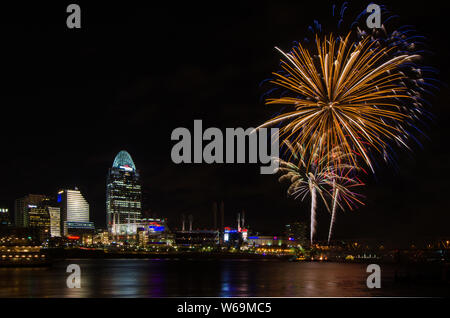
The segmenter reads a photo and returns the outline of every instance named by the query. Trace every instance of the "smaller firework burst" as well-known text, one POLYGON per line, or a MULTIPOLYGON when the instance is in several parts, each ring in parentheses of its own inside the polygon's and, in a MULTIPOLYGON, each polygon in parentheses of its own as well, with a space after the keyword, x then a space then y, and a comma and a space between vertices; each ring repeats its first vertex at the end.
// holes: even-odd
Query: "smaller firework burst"
POLYGON ((288 149, 290 153, 289 160, 279 159, 280 166, 279 171, 281 174, 278 181, 283 182, 288 181, 290 185, 287 192, 290 197, 303 201, 308 195, 311 197, 311 229, 310 236, 311 244, 313 243, 316 230, 316 222, 317 196, 321 198, 327 210, 332 214, 329 238, 330 239, 336 216, 337 208, 340 207, 343 211, 347 205, 351 209, 358 204, 363 204, 358 194, 353 191, 353 188, 364 185, 354 176, 357 168, 347 161, 348 155, 343 152, 337 147, 331 150, 328 156, 333 156, 334 165, 326 164, 330 162, 329 158, 320 156, 317 152, 310 154, 309 158, 305 156, 305 147, 297 143, 292 144, 286 140, 283 143, 288 149), (331 210, 328 202, 331 201, 331 210), (309 159, 310 165, 306 164, 309 159))

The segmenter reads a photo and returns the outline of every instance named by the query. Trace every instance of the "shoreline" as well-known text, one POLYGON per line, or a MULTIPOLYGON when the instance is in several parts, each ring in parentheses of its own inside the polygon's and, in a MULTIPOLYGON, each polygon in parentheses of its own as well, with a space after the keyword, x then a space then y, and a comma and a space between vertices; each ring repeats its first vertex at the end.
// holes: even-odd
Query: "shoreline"
POLYGON ((376 259, 360 259, 346 260, 333 258, 324 260, 314 259, 306 259, 298 260, 295 255, 279 255, 230 252, 127 252, 96 250, 73 249, 55 250, 50 249, 46 251, 51 260, 56 261, 67 259, 156 259, 179 260, 219 260, 232 259, 255 260, 275 260, 298 263, 330 263, 353 264, 370 264, 374 263, 379 264, 418 265, 438 265, 450 269, 450 264, 444 261, 428 261, 422 260, 418 261, 410 260, 389 260, 380 258, 376 259))

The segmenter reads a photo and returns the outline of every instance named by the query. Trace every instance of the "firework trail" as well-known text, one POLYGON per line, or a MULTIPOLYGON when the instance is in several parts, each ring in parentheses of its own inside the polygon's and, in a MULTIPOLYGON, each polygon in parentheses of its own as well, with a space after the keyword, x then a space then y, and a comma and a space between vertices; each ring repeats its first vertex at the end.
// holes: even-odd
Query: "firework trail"
POLYGON ((317 197, 318 194, 326 206, 328 211, 329 209, 325 196, 327 192, 326 186, 328 182, 326 175, 323 171, 314 171, 316 173, 306 172, 304 162, 300 159, 298 165, 280 159, 280 167, 278 171, 283 174, 279 179, 280 182, 289 181, 291 184, 287 190, 288 195, 296 199, 300 198, 302 202, 309 193, 311 198, 310 217, 310 238, 311 244, 313 244, 316 228, 316 219, 317 197))
POLYGON ((339 208, 344 212, 346 206, 352 210, 358 205, 365 205, 360 199, 363 196, 355 192, 354 193, 354 188, 364 186, 364 184, 357 176, 358 172, 364 171, 354 166, 341 164, 335 171, 335 175, 332 181, 332 207, 330 224, 328 238, 328 243, 329 245, 332 237, 338 209, 339 208), (346 204, 341 204, 342 202, 346 204))
POLYGON ((331 217, 329 230, 328 239, 328 244, 330 244, 331 239, 335 222, 336 220, 337 205, 337 201, 339 193, 339 190, 335 188, 335 184, 333 182, 333 204, 331 217))
POLYGON ((315 153, 309 154, 312 164, 307 167, 304 147, 298 143, 292 144, 288 141, 284 142, 291 154, 288 162, 279 158, 280 167, 278 172, 282 174, 279 178, 279 182, 289 181, 290 185, 287 191, 288 195, 296 199, 300 198, 302 202, 308 194, 311 198, 310 219, 310 238, 311 244, 313 244, 316 231, 317 198, 320 197, 325 205, 328 211, 331 212, 326 198, 331 198, 332 202, 334 218, 335 219, 337 205, 343 209, 343 202, 350 207, 356 203, 364 204, 359 199, 357 194, 351 191, 351 188, 362 185, 357 179, 351 177, 351 173, 355 168, 344 160, 348 156, 337 148, 331 150, 330 155, 334 156, 335 165, 325 165, 326 157, 320 157, 315 153))

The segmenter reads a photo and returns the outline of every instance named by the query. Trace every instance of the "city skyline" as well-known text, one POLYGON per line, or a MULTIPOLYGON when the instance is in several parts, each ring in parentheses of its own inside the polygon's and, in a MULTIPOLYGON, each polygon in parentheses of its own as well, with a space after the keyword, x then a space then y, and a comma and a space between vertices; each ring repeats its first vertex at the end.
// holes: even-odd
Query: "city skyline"
MULTIPOLYGON (((213 229, 216 221, 214 221, 214 204, 220 203, 220 201, 210 201, 210 215, 207 215, 202 218, 196 218, 194 228, 195 229, 213 229)), ((114 157, 113 168, 120 165, 124 165, 131 168, 134 172, 136 168, 132 159, 128 152, 121 150, 114 157), (123 154, 126 153, 125 157, 120 158, 119 154, 123 154)), ((51 198, 56 199, 58 195, 56 192, 55 196, 44 194, 37 195, 35 194, 28 194, 24 197, 31 196, 31 203, 38 203, 44 198, 51 198)), ((169 223, 172 225, 173 229, 181 229, 182 222, 184 213, 179 213, 175 218, 171 219, 169 217, 169 223)), ((227 221, 223 222, 225 226, 233 226, 235 222, 235 217, 239 214, 238 210, 226 213, 225 214, 227 221)), ((278 228, 272 228, 272 230, 262 230, 263 233, 274 234, 283 232, 285 224, 301 220, 301 218, 296 219, 292 218, 291 220, 282 225, 278 228)), ((107 223, 104 224, 95 222, 95 228, 107 228, 107 223)), ((9 211, 10 218, 14 218, 13 214, 17 211, 14 207, 9 211)), ((152 215, 155 217, 161 217, 168 218, 163 212, 158 215, 152 215)), ((446 233, 434 235, 436 238, 437 237, 445 236, 446 233)), ((339 237, 336 239, 346 239, 353 236, 347 237, 339 237)), ((105 205, 104 215, 108 215, 107 210, 105 205)), ((98 220, 99 216, 89 216, 98 220)), ((432 237, 433 235, 422 235, 425 237, 432 237)), ((78 189, 78 187, 74 185, 73 189, 78 189)), ((108 175, 104 180, 108 181, 108 175)), ((61 233, 63 233, 63 228, 61 228, 61 233)), ((261 232, 256 227, 256 231, 261 232)), ((3 204, 3 206, 7 206, 7 204, 3 204)), ((106 192, 106 199, 107 197, 107 190, 106 192)), ((57 187, 59 190, 61 187, 57 187)), ((14 224, 16 223, 12 222, 10 223, 14 224)), ((368 238, 374 238, 369 236, 368 238)), ((379 239, 383 241, 383 238, 379 239)))
MULTIPOLYGON (((192 128, 194 119, 202 119, 205 127, 254 127, 274 114, 274 110, 262 107, 263 84, 279 63, 279 55, 272 47, 277 46, 284 50, 306 35, 305 24, 311 22, 310 11, 318 12, 318 18, 330 16, 330 4, 311 3, 306 4, 252 6, 247 4, 213 13, 212 25, 200 16, 192 23, 178 11, 175 17, 185 26, 178 37, 154 33, 161 26, 174 31, 164 19, 146 20, 143 11, 129 7, 120 12, 110 9, 108 17, 96 13, 95 21, 85 21, 88 32, 83 37, 56 27, 60 22, 50 14, 53 9, 45 5, 42 10, 48 10, 47 28, 37 29, 30 26, 18 30, 24 41, 19 42, 6 33, 4 37, 18 48, 16 53, 5 52, 5 60, 19 58, 24 62, 16 67, 7 66, 5 71, 10 80, 4 96, 7 117, 21 118, 23 128, 14 134, 5 126, 2 134, 9 136, 3 147, 15 156, 2 156, 5 183, 0 186, 0 201, 13 211, 13 200, 29 193, 55 193, 59 187, 79 187, 90 202, 92 217, 96 224, 105 227, 105 178, 115 154, 126 148, 141 171, 143 210, 167 218, 176 224, 181 224, 180 214, 193 214, 200 228, 212 224, 211 207, 214 202, 224 201, 226 209, 226 223, 232 223, 236 213, 245 210, 249 221, 256 227, 267 232, 296 220, 308 221, 308 206, 288 199, 274 176, 260 176, 256 165, 175 165, 170 160, 170 133, 177 127, 192 128), (68 60, 73 62, 68 78, 63 67, 43 68, 48 64, 66 65, 68 60), (183 52, 155 49, 172 47, 177 40, 180 46, 193 48, 183 52), (109 17, 118 17, 123 13, 125 17, 119 25, 108 25, 109 17), (28 56, 31 47, 48 47, 34 56, 28 56), (226 26, 231 16, 237 27, 229 30, 226 26), (157 61, 180 60, 180 66, 157 61), (218 34, 224 37, 224 41, 208 41, 218 34), (37 103, 46 104, 45 108, 26 108, 37 103), (24 81, 18 74, 25 71, 31 75, 24 81), (140 41, 147 36, 155 38, 152 43, 140 41), (71 117, 61 117, 65 110, 72 110, 71 117), (279 16, 293 17, 279 23, 279 16), (40 74, 49 74, 45 81, 40 81, 40 74), (250 10, 255 10, 249 19, 244 13, 250 10), (272 21, 268 28, 265 17, 272 21), (116 48, 117 40, 124 45, 116 48), (47 87, 55 87, 50 93, 47 87), (213 51, 218 56, 207 54, 213 51)), ((376 176, 367 178, 364 194, 368 199, 365 206, 354 212, 341 213, 336 228, 336 237, 354 237, 363 236, 402 239, 416 235, 449 234, 445 226, 450 220, 443 194, 449 191, 448 172, 441 167, 450 157, 446 144, 450 137, 445 125, 449 118, 447 90, 433 98, 434 122, 430 123, 422 142, 423 148, 412 157, 408 152, 398 152, 395 166, 380 168, 376 176), (416 178, 418 166, 425 178, 416 178)), ((408 22, 414 20, 419 31, 429 35, 434 54, 431 64, 440 65, 440 77, 443 81, 450 76, 446 55, 449 43, 439 40, 439 19, 444 19, 443 10, 435 14, 430 7, 408 8, 394 2, 390 7, 408 22)), ((329 214, 321 208, 318 212, 323 228, 318 228, 318 237, 327 237, 329 214)), ((157 8, 149 5, 149 10, 162 10, 161 16, 172 11, 167 7, 157 8)))
POLYGON ((343 312, 358 311, 351 303, 351 297, 367 309, 380 307, 372 302, 396 299, 402 311, 416 309, 418 299, 432 299, 424 308, 432 309, 450 295, 450 216, 446 194, 450 192, 450 146, 450 107, 450 42, 445 38, 450 3, 345 1, 248 1, 228 2, 158 2, 134 3, 60 2, 4 3, 0 23, 3 88, 0 97, 3 118, 0 128, 2 175, 0 185, 0 298, 7 298, 4 308, 37 310, 40 305, 50 309, 67 298, 69 313, 87 312, 83 302, 105 302, 98 308, 109 309, 142 307, 149 313, 199 313, 207 316, 225 313, 297 314, 311 308, 318 313, 337 312, 339 299, 344 300, 343 312), (145 298, 151 308, 132 298, 145 298))

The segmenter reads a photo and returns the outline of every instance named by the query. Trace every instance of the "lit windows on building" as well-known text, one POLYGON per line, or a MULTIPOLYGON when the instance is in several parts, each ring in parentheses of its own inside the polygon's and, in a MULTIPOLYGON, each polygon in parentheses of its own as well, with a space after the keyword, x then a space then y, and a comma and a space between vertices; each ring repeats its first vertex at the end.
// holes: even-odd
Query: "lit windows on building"
POLYGON ((53 237, 60 237, 61 235, 61 231, 60 212, 60 208, 58 207, 48 207, 49 214, 50 218, 50 236, 53 237))
POLYGON ((37 228, 41 228, 47 230, 49 233, 50 227, 50 216, 47 208, 42 206, 34 206, 30 205, 29 208, 29 227, 37 228))
POLYGON ((43 201, 48 198, 44 195, 29 194, 19 199, 15 200, 15 209, 14 213, 15 219, 15 227, 29 227, 29 212, 30 206, 38 206, 43 201))
POLYGON ((0 226, 10 226, 11 224, 11 222, 9 214, 9 210, 8 208, 0 207, 0 226))
POLYGON ((74 190, 69 189, 65 189, 58 192, 58 200, 61 204, 61 227, 63 231, 63 235, 66 236, 73 234, 78 234, 88 232, 92 232, 94 228, 93 222, 89 222, 89 204, 79 190, 75 188, 74 190))
POLYGON ((291 247, 296 245, 296 244, 295 240, 291 237, 269 236, 249 236, 247 239, 248 245, 257 247, 264 246, 286 246, 291 247))
POLYGON ((141 187, 139 174, 131 157, 128 152, 122 150, 116 156, 114 160, 113 165, 109 170, 107 178, 106 201, 106 215, 108 231, 115 235, 136 235, 138 225, 141 221, 141 187))
POLYGON ((63 224, 63 231, 67 237, 69 235, 74 235, 83 236, 86 234, 93 234, 95 229, 94 226, 93 222, 76 222, 64 221, 63 224))
POLYGON ((60 191, 62 196, 62 201, 64 221, 77 222, 89 222, 89 205, 79 190, 75 189, 76 190, 64 190, 60 191))
POLYGON ((40 203, 36 204, 29 204, 27 209, 28 221, 28 227, 33 229, 38 230, 40 238, 42 241, 47 239, 51 237, 56 237, 60 236, 60 209, 55 202, 51 202, 51 200, 45 197, 40 203))

